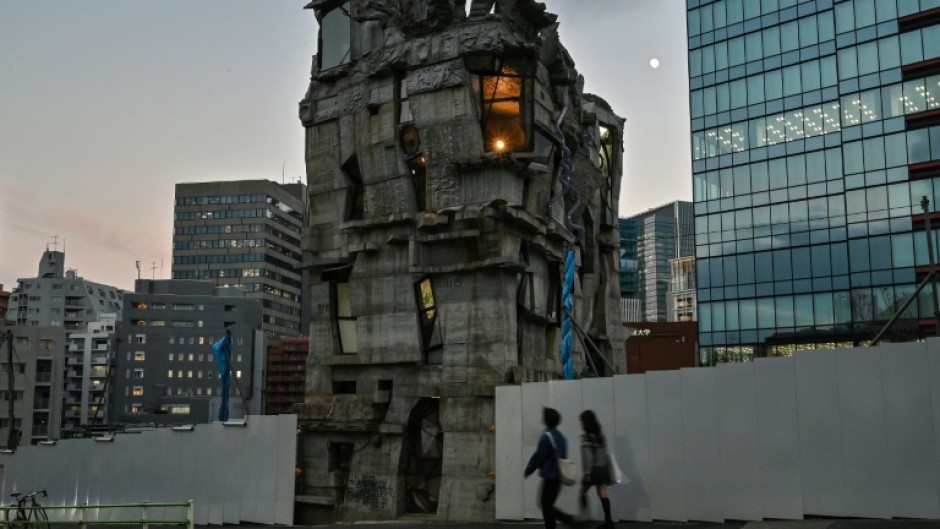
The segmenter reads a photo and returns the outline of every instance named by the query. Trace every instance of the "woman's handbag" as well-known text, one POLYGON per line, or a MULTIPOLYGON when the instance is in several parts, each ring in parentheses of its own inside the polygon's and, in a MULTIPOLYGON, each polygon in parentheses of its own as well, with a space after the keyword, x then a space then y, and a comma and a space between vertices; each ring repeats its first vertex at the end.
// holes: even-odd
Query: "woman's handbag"
POLYGON ((556 455, 559 471, 560 482, 564 485, 569 486, 574 484, 577 482, 579 475, 579 471, 576 463, 572 460, 560 457, 554 438, 547 430, 544 434, 548 436, 556 455))
POLYGON ((614 484, 625 484, 630 482, 629 479, 624 477, 622 472, 617 462, 613 452, 608 449, 607 455, 610 468, 610 475, 611 479, 614 484))

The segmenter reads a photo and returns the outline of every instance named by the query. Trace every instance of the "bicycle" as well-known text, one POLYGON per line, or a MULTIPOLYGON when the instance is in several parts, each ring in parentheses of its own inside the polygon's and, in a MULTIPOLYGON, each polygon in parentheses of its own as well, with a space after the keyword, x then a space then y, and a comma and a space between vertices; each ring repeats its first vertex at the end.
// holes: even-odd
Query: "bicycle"
POLYGON ((51 529, 46 511, 40 503, 36 500, 36 495, 41 494, 43 498, 48 496, 46 490, 44 489, 39 491, 35 491, 24 495, 18 492, 10 494, 17 502, 14 519, 9 522, 11 529, 31 529, 34 527, 41 529, 51 529))

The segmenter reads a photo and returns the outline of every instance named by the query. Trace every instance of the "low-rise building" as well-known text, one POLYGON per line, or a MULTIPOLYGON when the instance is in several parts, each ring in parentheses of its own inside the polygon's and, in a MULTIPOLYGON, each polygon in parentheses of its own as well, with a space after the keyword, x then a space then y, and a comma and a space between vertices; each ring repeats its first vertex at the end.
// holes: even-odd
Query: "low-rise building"
POLYGON ((0 322, 0 336, 3 338, 0 371, 0 446, 7 446, 10 426, 9 399, 14 397, 13 424, 20 431, 18 445, 34 443, 44 440, 58 439, 61 431, 62 403, 62 377, 66 344, 66 333, 61 327, 38 326, 6 326, 0 322), (10 384, 11 356, 12 362, 13 379, 12 392, 10 384), (8 332, 13 349, 11 355, 7 338, 8 332))
POLYGON ((7 313, 11 296, 11 292, 5 291, 1 282, 0 284, 0 322, 3 322, 6 318, 6 313, 7 313))
POLYGON ((64 426, 71 431, 77 431, 89 427, 104 426, 108 424, 110 399, 109 392, 110 369, 112 365, 113 345, 117 314, 103 314, 99 321, 88 323, 84 332, 73 332, 68 335, 68 348, 66 355, 64 426))

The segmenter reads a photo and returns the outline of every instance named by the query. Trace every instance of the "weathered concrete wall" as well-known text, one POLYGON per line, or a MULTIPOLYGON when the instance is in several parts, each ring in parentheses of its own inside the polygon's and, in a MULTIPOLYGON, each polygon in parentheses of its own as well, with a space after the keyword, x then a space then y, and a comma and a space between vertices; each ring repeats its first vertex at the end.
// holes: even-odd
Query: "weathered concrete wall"
POLYGON ((620 186, 622 122, 600 98, 584 95, 572 60, 558 42, 553 16, 531 0, 469 0, 469 16, 463 2, 451 0, 353 1, 315 0, 310 4, 321 23, 320 56, 315 57, 311 85, 299 108, 305 129, 310 225, 303 238, 304 259, 313 276, 306 402, 299 408, 303 475, 301 522, 396 517, 410 510, 434 513, 447 520, 494 520, 494 388, 500 384, 560 378, 560 296, 565 251, 578 254, 574 316, 607 358, 592 358, 576 340, 575 363, 578 374, 623 372, 623 341, 619 302, 616 212, 620 186), (581 195, 578 208, 572 193, 561 196, 563 163, 573 166, 571 187, 581 195), (585 234, 564 220, 568 211, 585 234), (601 130, 609 131, 611 140, 603 144, 601 130))

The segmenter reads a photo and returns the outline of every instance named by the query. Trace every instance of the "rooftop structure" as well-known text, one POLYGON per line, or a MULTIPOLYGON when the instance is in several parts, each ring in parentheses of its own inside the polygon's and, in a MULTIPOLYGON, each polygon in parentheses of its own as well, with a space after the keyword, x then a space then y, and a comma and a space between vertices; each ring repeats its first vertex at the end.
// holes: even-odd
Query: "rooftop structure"
POLYGON ((44 326, 62 326, 67 332, 84 331, 88 323, 97 321, 102 314, 120 312, 123 302, 123 291, 115 287, 89 281, 79 276, 75 270, 65 270, 65 252, 46 249, 43 254, 39 264, 37 276, 33 278, 21 278, 10 299, 10 306, 7 312, 7 319, 19 325, 44 326))

